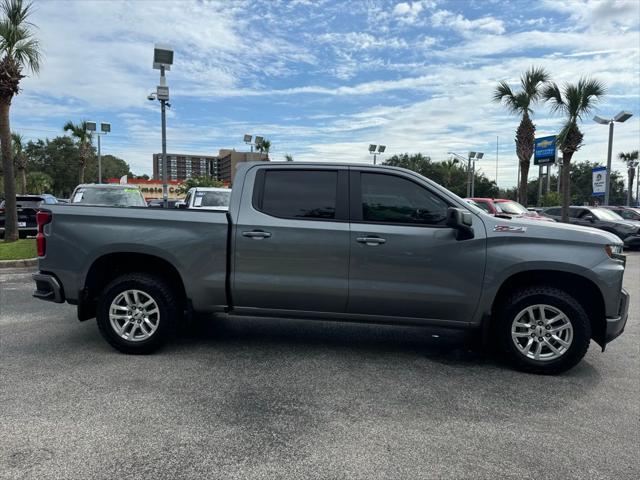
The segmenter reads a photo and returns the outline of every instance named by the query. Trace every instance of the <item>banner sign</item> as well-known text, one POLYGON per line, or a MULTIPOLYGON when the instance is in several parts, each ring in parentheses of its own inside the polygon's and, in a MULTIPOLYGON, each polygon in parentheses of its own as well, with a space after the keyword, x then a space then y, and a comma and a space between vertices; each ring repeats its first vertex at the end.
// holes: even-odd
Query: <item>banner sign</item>
POLYGON ((555 163, 557 154, 557 143, 556 141, 557 137, 555 136, 548 136, 534 139, 534 165, 545 165, 555 163))
POLYGON ((592 169, 592 183, 593 189, 592 196, 604 196, 606 187, 607 175, 607 171, 606 167, 602 166, 603 167, 596 167, 592 169))

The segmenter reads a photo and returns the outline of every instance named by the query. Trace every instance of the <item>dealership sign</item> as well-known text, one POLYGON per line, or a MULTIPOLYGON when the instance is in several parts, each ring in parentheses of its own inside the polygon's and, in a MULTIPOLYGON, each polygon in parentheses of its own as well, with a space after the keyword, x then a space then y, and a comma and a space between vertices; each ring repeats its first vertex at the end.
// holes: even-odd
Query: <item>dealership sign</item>
POLYGON ((592 169, 592 181, 593 189, 592 196, 601 196, 605 195, 606 184, 607 178, 607 171, 606 167, 596 167, 592 169))
POLYGON ((557 154, 557 136, 548 136, 534 139, 534 165, 546 165, 555 163, 557 154))

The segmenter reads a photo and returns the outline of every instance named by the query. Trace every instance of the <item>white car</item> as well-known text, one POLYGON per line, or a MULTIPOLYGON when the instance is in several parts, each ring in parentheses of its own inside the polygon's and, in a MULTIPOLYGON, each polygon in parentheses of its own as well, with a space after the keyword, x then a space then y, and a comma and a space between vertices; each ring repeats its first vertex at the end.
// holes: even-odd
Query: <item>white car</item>
POLYGON ((230 199, 231 189, 227 188, 201 187, 195 187, 188 190, 184 202, 184 206, 180 205, 178 208, 215 210, 228 210, 230 199))

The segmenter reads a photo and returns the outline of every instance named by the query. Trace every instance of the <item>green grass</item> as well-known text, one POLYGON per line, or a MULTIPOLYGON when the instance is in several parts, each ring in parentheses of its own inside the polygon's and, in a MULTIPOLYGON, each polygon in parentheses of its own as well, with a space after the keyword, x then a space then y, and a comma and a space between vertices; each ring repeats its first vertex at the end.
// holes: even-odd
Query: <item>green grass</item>
POLYGON ((13 260, 34 258, 37 256, 36 241, 35 239, 24 239, 9 243, 5 243, 4 241, 0 241, 0 260, 13 260))

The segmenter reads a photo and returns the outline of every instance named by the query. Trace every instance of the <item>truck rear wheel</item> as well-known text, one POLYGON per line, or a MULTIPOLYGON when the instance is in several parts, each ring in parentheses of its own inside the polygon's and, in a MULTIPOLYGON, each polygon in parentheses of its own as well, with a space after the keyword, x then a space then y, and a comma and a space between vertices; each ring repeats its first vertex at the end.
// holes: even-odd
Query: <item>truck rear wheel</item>
POLYGON ((584 309, 576 299, 565 291, 552 287, 537 286, 520 289, 507 298, 498 314, 497 332, 500 344, 509 361, 518 369, 536 374, 559 374, 571 368, 581 361, 588 349, 591 335, 590 321, 584 309))
POLYGON ((118 277, 108 284, 99 302, 97 320, 99 331, 108 343, 122 352, 132 354, 145 354, 153 352, 162 346, 166 341, 176 318, 177 312, 175 297, 170 287, 161 279, 152 275, 140 273, 132 273, 118 277))

